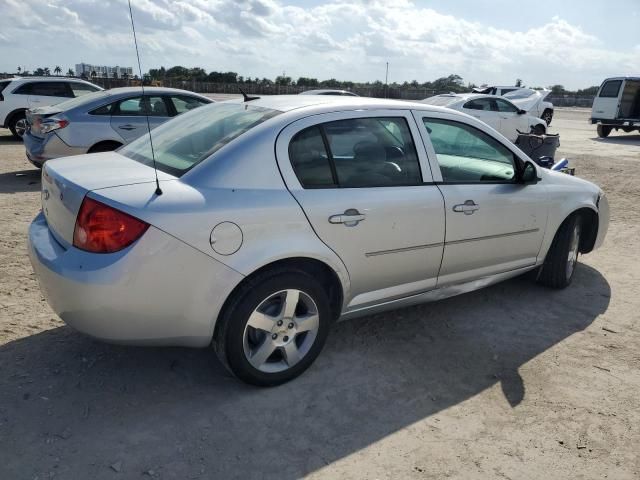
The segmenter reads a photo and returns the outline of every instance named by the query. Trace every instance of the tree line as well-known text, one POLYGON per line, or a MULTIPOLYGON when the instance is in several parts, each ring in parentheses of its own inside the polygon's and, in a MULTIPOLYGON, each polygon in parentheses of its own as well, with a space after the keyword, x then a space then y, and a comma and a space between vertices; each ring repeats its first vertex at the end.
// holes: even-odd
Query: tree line
MULTIPOLYGON (((277 76, 275 79, 246 76, 230 71, 224 72, 212 71, 207 73, 205 69, 198 67, 191 68, 180 66, 175 66, 168 68, 162 67, 150 69, 143 77, 145 81, 160 81, 164 80, 234 84, 255 84, 263 86, 271 85, 288 86, 296 86, 308 88, 326 88, 339 89, 370 88, 381 89, 385 88, 385 84, 379 80, 371 82, 361 82, 343 81, 333 78, 322 80, 312 77, 299 77, 295 79, 285 74, 277 76)), ((464 83, 462 77, 456 74, 451 74, 432 81, 420 82, 416 80, 390 83, 387 87, 399 90, 414 90, 423 89, 440 92, 445 91, 456 93, 466 92, 478 86, 473 83, 464 83)), ((567 89, 562 85, 552 85, 547 87, 556 95, 595 96, 600 86, 593 86, 572 91, 567 89)), ((62 68, 57 65, 52 69, 48 67, 38 67, 32 72, 17 66, 17 74, 24 76, 49 76, 53 74, 58 76, 62 75, 62 68)), ((97 73, 93 70, 86 79, 90 80, 98 77, 97 73)), ((75 76, 75 72, 70 67, 65 75, 70 77, 75 76)), ((518 78, 513 85, 524 86, 522 79, 518 78)), ((122 78, 128 80, 128 75, 123 73, 122 78)), ((132 79, 138 80, 138 75, 132 75, 132 79)), ((537 90, 543 87, 532 87, 537 90)))

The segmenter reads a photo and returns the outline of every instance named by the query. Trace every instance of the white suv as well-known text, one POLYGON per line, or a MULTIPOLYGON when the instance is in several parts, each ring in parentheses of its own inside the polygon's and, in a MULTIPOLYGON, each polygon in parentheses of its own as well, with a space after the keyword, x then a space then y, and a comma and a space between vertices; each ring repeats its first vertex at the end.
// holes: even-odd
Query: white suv
POLYGON ((22 138, 26 128, 25 113, 27 109, 56 104, 69 99, 100 90, 103 88, 80 79, 59 77, 16 77, 0 80, 0 127, 9 128, 15 137, 22 138))

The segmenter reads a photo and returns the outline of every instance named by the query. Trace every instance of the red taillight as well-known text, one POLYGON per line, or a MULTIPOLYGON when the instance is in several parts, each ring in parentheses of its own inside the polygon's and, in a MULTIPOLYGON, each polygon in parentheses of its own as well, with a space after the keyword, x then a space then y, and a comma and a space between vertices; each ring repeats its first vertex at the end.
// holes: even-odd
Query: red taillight
POLYGON ((43 120, 40 118, 35 121, 35 126, 38 127, 41 133, 48 133, 52 131, 64 128, 69 125, 69 121, 65 119, 52 118, 48 118, 43 120))
POLYGON ((85 197, 80 208, 76 221, 73 238, 73 244, 76 248, 95 253, 111 253, 116 252, 130 245, 142 236, 149 226, 147 223, 95 200, 85 197))

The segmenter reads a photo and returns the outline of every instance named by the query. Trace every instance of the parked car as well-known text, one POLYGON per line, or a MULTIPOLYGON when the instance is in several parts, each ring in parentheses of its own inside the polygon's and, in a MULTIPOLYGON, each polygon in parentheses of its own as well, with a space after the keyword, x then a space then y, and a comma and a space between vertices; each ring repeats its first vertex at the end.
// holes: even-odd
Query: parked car
POLYGON ((300 95, 321 95, 342 96, 355 96, 355 97, 359 96, 355 93, 347 90, 331 89, 318 89, 314 90, 309 90, 301 92, 300 95))
POLYGON ((72 98, 80 97, 90 93, 103 90, 102 88, 80 79, 58 77, 16 77, 0 80, 0 125, 4 128, 8 128, 16 138, 22 138, 26 128, 25 113, 27 109, 56 104, 72 98))
POLYGON ((606 138, 614 128, 617 132, 620 128, 625 132, 640 131, 640 77, 613 77, 605 80, 602 84, 594 100, 592 108, 591 123, 597 125, 597 133, 599 137, 606 138))
POLYGON ((509 100, 519 108, 525 111, 532 116, 542 118, 549 127, 554 116, 554 104, 546 100, 551 91, 549 90, 535 90, 527 88, 522 88, 510 92, 504 93, 503 97, 509 100))
POLYGON ((318 357, 332 322, 468 292, 535 269, 540 283, 556 288, 567 287, 574 276, 577 258, 603 244, 610 212, 606 196, 594 183, 535 166, 518 148, 481 121, 456 111, 417 103, 375 99, 294 95, 222 102, 196 109, 158 127, 153 133, 153 152, 146 135, 116 151, 64 158, 45 164, 42 174, 42 209, 29 228, 29 255, 48 304, 67 324, 93 337, 117 343, 213 347, 224 364, 242 380, 259 385, 276 385, 300 375, 318 357), (156 192, 155 163, 161 192, 156 192))
POLYGON ((531 115, 545 120, 548 127, 553 119, 554 107, 552 103, 545 100, 551 91, 547 89, 540 90, 536 90, 524 87, 512 86, 485 86, 471 89, 473 93, 477 93, 502 96, 506 97, 520 108, 526 111, 531 115))
POLYGON ((140 87, 124 87, 98 92, 51 106, 36 108, 27 112, 27 120, 28 128, 23 138, 27 157, 35 166, 40 167, 46 160, 65 156, 114 150, 130 142, 174 116, 206 104, 213 103, 211 99, 188 91, 168 88, 147 87, 143 98, 140 87))
POLYGON ((531 132, 540 135, 546 133, 546 124, 542 119, 529 115, 510 101, 498 96, 479 94, 455 94, 451 93, 430 97, 421 101, 426 104, 445 107, 466 113, 481 120, 494 128, 512 142, 517 140, 519 131, 527 133, 531 132))

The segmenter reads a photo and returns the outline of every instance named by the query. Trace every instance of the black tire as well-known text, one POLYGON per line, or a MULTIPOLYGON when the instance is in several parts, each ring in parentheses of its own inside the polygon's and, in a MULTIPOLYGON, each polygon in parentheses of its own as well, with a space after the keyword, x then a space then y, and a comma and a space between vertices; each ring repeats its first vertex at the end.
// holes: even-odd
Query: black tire
POLYGON ((542 124, 538 124, 532 127, 532 133, 536 135, 543 135, 546 133, 546 129, 542 124))
POLYGON ((548 127, 550 125, 553 117, 553 111, 549 109, 545 109, 543 113, 541 118, 544 120, 548 127))
MULTIPOLYGON (((259 386, 274 386, 290 381, 304 372, 314 361, 324 346, 332 321, 331 307, 326 291, 315 278, 303 271, 287 269, 274 269, 260 274, 248 281, 235 292, 223 309, 219 318, 212 345, 218 357, 231 373, 247 383, 259 386), (298 363, 282 371, 274 372, 265 372, 254 367, 248 359, 244 349, 245 328, 252 313, 267 299, 278 292, 289 289, 297 289, 310 297, 317 307, 319 319, 317 333, 310 348, 298 363)), ((270 358, 280 354, 275 351, 270 358)))
POLYGON ((580 237, 582 230, 582 221, 580 215, 572 215, 564 221, 558 230, 554 238, 540 271, 538 278, 538 282, 546 286, 557 289, 562 289, 566 287, 571 283, 577 263, 580 241, 580 237), (575 241, 573 235, 577 228, 577 243, 575 256, 573 266, 570 271, 568 266, 570 250, 572 250, 572 242, 575 241))
POLYGON ((8 127, 15 138, 21 140, 23 136, 26 126, 22 127, 19 122, 26 122, 26 115, 24 111, 14 113, 8 123, 8 127))
POLYGON ((122 146, 123 145, 119 143, 114 141, 104 141, 106 142, 101 142, 94 145, 89 149, 87 153, 93 153, 113 151, 122 146))
POLYGON ((611 132, 612 128, 612 127, 598 124, 597 129, 597 133, 600 138, 604 138, 608 137, 611 132))

